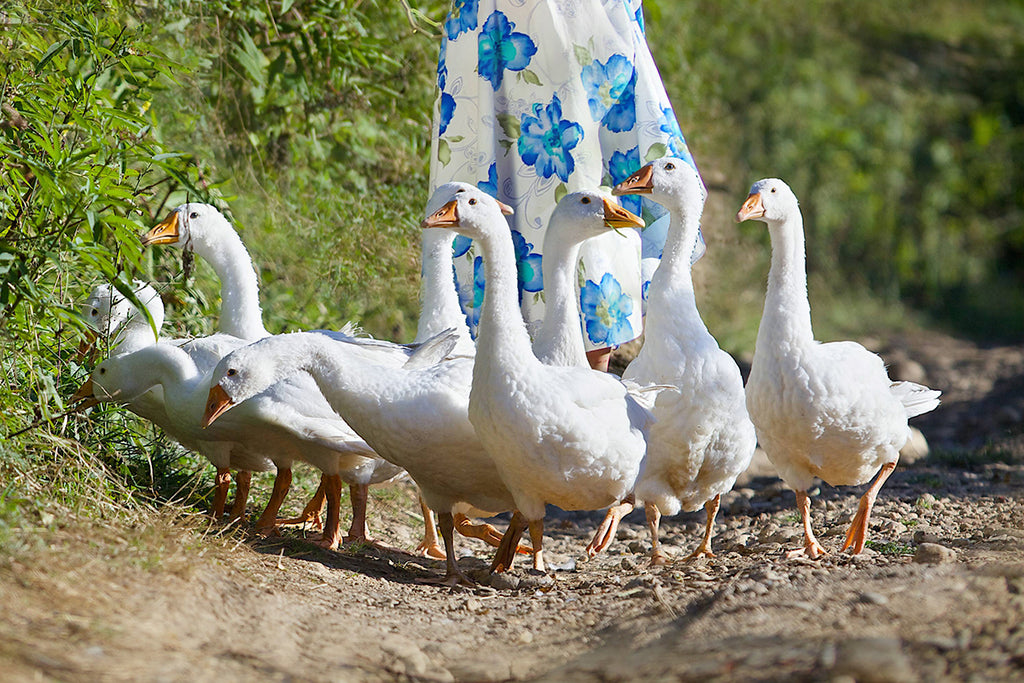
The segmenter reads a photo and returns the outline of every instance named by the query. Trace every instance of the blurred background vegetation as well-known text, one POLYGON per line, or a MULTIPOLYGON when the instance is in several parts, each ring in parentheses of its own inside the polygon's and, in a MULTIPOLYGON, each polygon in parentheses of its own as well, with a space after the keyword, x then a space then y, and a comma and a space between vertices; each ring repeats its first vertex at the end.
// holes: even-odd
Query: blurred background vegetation
MULTIPOLYGON (((91 421, 62 415, 67 398, 92 366, 74 353, 84 329, 74 305, 103 280, 126 289, 133 276, 159 283, 168 309, 167 335, 206 334, 216 329, 219 284, 204 263, 186 277, 174 251, 140 250, 137 235, 186 198, 217 203, 236 223, 260 271, 266 325, 273 331, 336 326, 355 319, 376 336, 407 342, 416 331, 420 218, 425 199, 439 23, 449 3, 417 0, 13 0, 0 9, 0 365, 5 379, 0 399, 0 538, 30 521, 50 525, 54 501, 93 513, 118 501, 191 496, 201 464, 117 408, 94 411, 91 421), (42 427, 11 437, 39 420, 42 427)), ((730 220, 754 179, 783 177, 800 197, 808 232, 808 261, 818 337, 849 336, 899 325, 922 325, 988 341, 1021 341, 1024 329, 1024 4, 936 0, 924 6, 870 0, 646 1, 648 36, 684 133, 713 193, 704 225, 710 253, 698 268, 704 317, 725 348, 741 356, 752 349, 767 270, 767 233, 756 224, 735 227, 730 220)))

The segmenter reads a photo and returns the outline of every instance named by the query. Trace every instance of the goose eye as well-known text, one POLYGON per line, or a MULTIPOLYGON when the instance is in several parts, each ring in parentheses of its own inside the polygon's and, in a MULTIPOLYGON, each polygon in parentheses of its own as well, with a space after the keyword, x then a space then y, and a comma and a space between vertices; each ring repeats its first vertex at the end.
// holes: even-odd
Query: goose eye
POLYGON ((99 368, 99 372, 101 375, 106 373, 106 368, 105 367, 101 367, 99 368))
POLYGON ((776 192, 776 188, 774 187, 771 188, 771 193, 775 193, 776 192))
POLYGON ((670 170, 675 170, 676 167, 674 163, 669 162, 665 164, 664 168, 667 170, 672 171, 670 170))
POLYGON ((581 203, 586 204, 587 204, 591 203, 591 199, 588 197, 584 197, 581 199, 581 203))
POLYGON ((97 309, 93 308, 90 313, 92 317, 98 316, 99 313, 97 309))
POLYGON ((470 199, 468 203, 471 205, 475 205, 477 202, 478 201, 474 198, 472 199, 470 199))
POLYGON ((197 219, 199 216, 198 212, 193 211, 193 212, 190 213, 189 216, 191 219, 197 219))
POLYGON ((235 376, 238 372, 237 369, 232 368, 227 370, 226 375, 226 376, 231 377, 235 376))

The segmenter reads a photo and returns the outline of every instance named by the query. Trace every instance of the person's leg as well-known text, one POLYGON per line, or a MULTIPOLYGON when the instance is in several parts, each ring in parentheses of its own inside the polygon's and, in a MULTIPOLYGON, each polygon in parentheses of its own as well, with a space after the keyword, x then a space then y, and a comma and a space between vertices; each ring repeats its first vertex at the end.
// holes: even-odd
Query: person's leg
POLYGON ((587 359, 592 369, 604 372, 608 371, 612 350, 611 346, 606 348, 596 349, 586 352, 587 359))

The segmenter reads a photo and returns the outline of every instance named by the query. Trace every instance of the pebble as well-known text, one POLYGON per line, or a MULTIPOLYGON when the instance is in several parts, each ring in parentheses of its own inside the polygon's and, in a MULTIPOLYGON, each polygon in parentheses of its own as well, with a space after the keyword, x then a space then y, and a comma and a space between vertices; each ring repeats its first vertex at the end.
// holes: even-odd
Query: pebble
POLYGON ((889 601, 888 597, 880 593, 869 591, 864 591, 859 596, 859 600, 864 603, 878 605, 886 605, 889 601))
POLYGON ((911 683, 918 680, 908 658, 903 652, 900 640, 895 638, 877 637, 847 639, 837 644, 833 673, 839 676, 850 676, 860 683, 911 683))
POLYGON ((957 558, 956 551, 941 545, 934 543, 921 543, 918 546, 914 556, 914 562, 924 564, 939 564, 955 562, 957 558))
POLYGON ((500 591, 513 591, 518 589, 521 581, 516 577, 511 575, 506 572, 501 573, 495 573, 490 576, 488 583, 490 587, 500 591))
POLYGON ((930 530, 924 529, 914 531, 913 538, 915 544, 939 544, 941 539, 938 534, 930 530))

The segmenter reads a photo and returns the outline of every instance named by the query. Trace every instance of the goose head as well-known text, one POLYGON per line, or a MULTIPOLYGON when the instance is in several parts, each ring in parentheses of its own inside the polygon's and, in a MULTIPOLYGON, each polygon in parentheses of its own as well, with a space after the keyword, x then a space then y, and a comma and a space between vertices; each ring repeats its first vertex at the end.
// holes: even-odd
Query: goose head
POLYGON ((234 231, 230 224, 217 208, 209 204, 197 203, 186 203, 177 207, 161 222, 140 238, 143 246, 158 245, 176 246, 182 248, 197 242, 206 241, 225 230, 234 231))
MULTIPOLYGON (((98 335, 112 337, 120 343, 130 334, 143 334, 148 330, 152 333, 152 328, 146 318, 132 302, 109 283, 97 285, 80 307, 80 314, 93 333, 80 347, 79 352, 82 358, 89 354, 98 335)), ((164 309, 162 301, 156 290, 149 284, 136 279, 133 283, 133 291, 138 301, 145 306, 156 330, 160 330, 164 317, 164 309)), ((153 335, 150 341, 155 343, 157 339, 153 335)))
POLYGON ((299 361, 309 356, 303 342, 310 338, 308 334, 294 333, 270 337, 237 349, 220 360, 210 377, 210 388, 201 425, 206 428, 221 415, 236 405, 263 392, 282 379, 287 366, 297 373, 299 361))
POLYGON ((495 220, 503 215, 512 215, 514 212, 512 208, 478 189, 470 187, 456 189, 454 197, 437 210, 429 215, 421 224, 421 228, 447 228, 472 239, 494 236, 495 226, 502 225, 507 232, 508 224, 503 218, 499 222, 495 220))
POLYGON ((617 196, 632 194, 645 195, 662 204, 676 204, 702 211, 707 195, 707 191, 699 174, 693 166, 682 159, 671 157, 665 157, 651 162, 613 188, 612 193, 617 196))
POLYGON ((121 358, 116 357, 106 359, 96 367, 91 375, 76 391, 69 402, 74 403, 82 402, 77 409, 90 407, 102 402, 121 401, 125 402, 137 397, 152 387, 152 383, 146 384, 139 375, 129 364, 120 362, 121 358))
POLYGON ((585 190, 567 194, 559 201, 550 218, 549 225, 562 241, 570 243, 579 243, 603 233, 611 229, 644 227, 644 221, 600 192, 592 190, 585 190))
POLYGON ((778 178, 766 178, 753 183, 747 198, 736 216, 736 221, 740 222, 748 220, 760 220, 770 225, 784 222, 795 215, 799 215, 799 207, 797 198, 788 185, 778 178))

